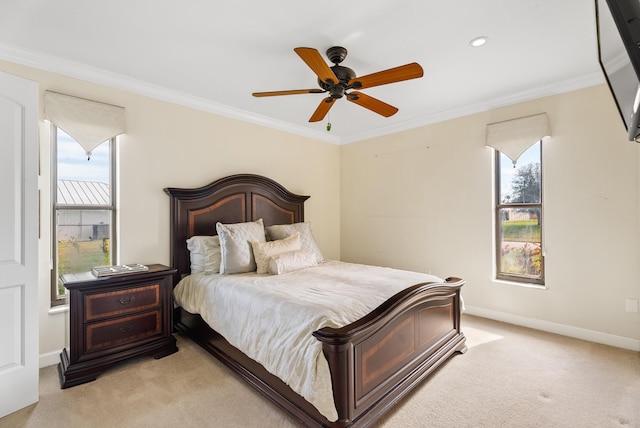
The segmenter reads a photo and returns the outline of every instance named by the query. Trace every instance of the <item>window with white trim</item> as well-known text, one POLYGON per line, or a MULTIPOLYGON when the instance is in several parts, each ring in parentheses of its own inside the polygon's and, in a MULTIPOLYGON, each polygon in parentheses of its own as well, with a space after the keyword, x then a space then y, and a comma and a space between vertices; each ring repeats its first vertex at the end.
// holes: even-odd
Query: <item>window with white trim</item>
POLYGON ((525 151, 515 161, 496 149, 496 198, 495 213, 496 225, 495 229, 496 247, 496 275, 499 279, 544 285, 543 221, 542 166, 542 142, 538 141, 525 151))
POLYGON ((495 245, 496 251, 495 262, 497 279, 540 285, 544 285, 543 217, 542 154, 542 142, 551 135, 550 121, 545 112, 488 124, 486 128, 486 145, 495 150, 495 209, 494 213, 495 225, 495 245))
POLYGON ((53 223, 52 227, 53 261, 51 288, 51 296, 52 306, 64 304, 65 290, 59 279, 61 274, 91 271, 92 267, 117 264, 115 251, 116 211, 115 177, 116 151, 115 137, 105 141, 92 150, 89 156, 81 145, 60 128, 52 124, 52 193, 53 223))
POLYGON ((116 218, 116 137, 125 132, 125 111, 123 107, 45 90, 44 99, 45 118, 51 123, 51 149, 52 242, 51 297, 52 306, 64 303, 65 290, 58 279, 63 274, 89 271, 92 267, 117 264, 115 238, 116 218))

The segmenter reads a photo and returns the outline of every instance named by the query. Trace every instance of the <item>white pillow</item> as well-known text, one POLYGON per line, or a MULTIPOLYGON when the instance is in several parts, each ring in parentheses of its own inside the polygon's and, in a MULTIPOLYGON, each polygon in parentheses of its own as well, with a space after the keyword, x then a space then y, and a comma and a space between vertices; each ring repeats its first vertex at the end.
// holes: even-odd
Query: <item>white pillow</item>
POLYGON ((274 225, 266 227, 265 229, 270 240, 280 240, 292 235, 298 231, 300 234, 301 248, 311 251, 315 254, 317 263, 323 263, 324 258, 314 239, 309 222, 303 222, 301 223, 279 225, 274 225))
POLYGON ((250 272, 256 270, 256 265, 251 246, 250 241, 254 240, 264 242, 265 240, 265 233, 262 218, 252 222, 229 224, 216 223, 216 228, 220 240, 221 254, 220 274, 229 274, 250 272))
POLYGON ((284 239, 280 240, 261 242, 254 240, 251 241, 253 252, 257 267, 257 274, 263 274, 268 272, 268 262, 271 257, 286 252, 300 250, 301 246, 300 241, 300 233, 296 231, 296 233, 284 239))
POLYGON ((278 254, 269 258, 268 267, 268 272, 275 275, 281 274, 308 267, 317 266, 316 255, 311 251, 303 249, 302 250, 292 251, 278 254))
POLYGON ((220 251, 220 242, 218 236, 194 236, 186 240, 188 250, 190 251, 191 273, 203 272, 208 273, 218 273, 220 269, 221 256, 220 251))

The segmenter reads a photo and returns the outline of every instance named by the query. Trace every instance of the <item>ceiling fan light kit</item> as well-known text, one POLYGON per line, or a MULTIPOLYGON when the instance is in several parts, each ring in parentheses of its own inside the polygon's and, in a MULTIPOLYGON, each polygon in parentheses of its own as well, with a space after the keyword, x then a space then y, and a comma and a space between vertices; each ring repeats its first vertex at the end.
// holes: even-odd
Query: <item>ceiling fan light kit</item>
POLYGON ((314 93, 329 93, 327 97, 323 99, 309 120, 309 122, 321 121, 326 115, 337 99, 344 98, 385 117, 389 117, 398 112, 397 108, 358 91, 351 91, 355 89, 363 89, 422 77, 424 73, 422 67, 416 63, 412 63, 363 76, 357 77, 355 71, 350 68, 340 65, 346 57, 348 52, 343 46, 333 46, 326 51, 326 55, 334 65, 329 67, 318 51, 314 48, 302 47, 295 48, 294 50, 316 75, 320 88, 262 92, 254 92, 252 96, 259 97, 314 93))

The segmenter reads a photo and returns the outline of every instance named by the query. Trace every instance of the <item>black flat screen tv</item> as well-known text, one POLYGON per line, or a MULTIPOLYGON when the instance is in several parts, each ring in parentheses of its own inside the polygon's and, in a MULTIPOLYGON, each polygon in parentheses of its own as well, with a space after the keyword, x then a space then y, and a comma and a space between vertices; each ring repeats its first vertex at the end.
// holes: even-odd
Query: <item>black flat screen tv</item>
POLYGON ((640 0, 595 0, 598 47, 598 55, 600 64, 621 116, 630 141, 640 142, 640 48, 640 0))

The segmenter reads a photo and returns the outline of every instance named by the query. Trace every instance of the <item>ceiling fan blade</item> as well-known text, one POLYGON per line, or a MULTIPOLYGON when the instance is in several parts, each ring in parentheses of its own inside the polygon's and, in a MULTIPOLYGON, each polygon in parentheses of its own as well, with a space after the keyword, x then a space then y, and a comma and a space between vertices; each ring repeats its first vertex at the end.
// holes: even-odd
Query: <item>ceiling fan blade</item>
POLYGON ((348 100, 352 102, 368 109, 385 117, 389 117, 395 114, 399 110, 397 108, 365 94, 355 91, 353 91, 346 96, 348 100))
POLYGON ((318 93, 323 93, 327 91, 320 89, 311 89, 289 90, 279 91, 261 92, 257 92, 251 93, 255 97, 266 97, 270 96, 291 95, 297 94, 318 93))
POLYGON ((322 82, 334 84, 338 84, 339 80, 317 50, 312 48, 303 47, 300 47, 293 49, 314 72, 322 82), (331 83, 327 81, 331 79, 331 83))
POLYGON ((331 97, 326 97, 328 98, 323 99, 309 120, 309 122, 317 122, 323 120, 326 115, 330 109, 335 103, 335 99, 331 97))
POLYGON ((364 76, 354 78, 348 82, 349 87, 356 89, 368 88, 381 85, 417 78, 422 77, 424 73, 422 67, 416 62, 389 69, 364 76))

